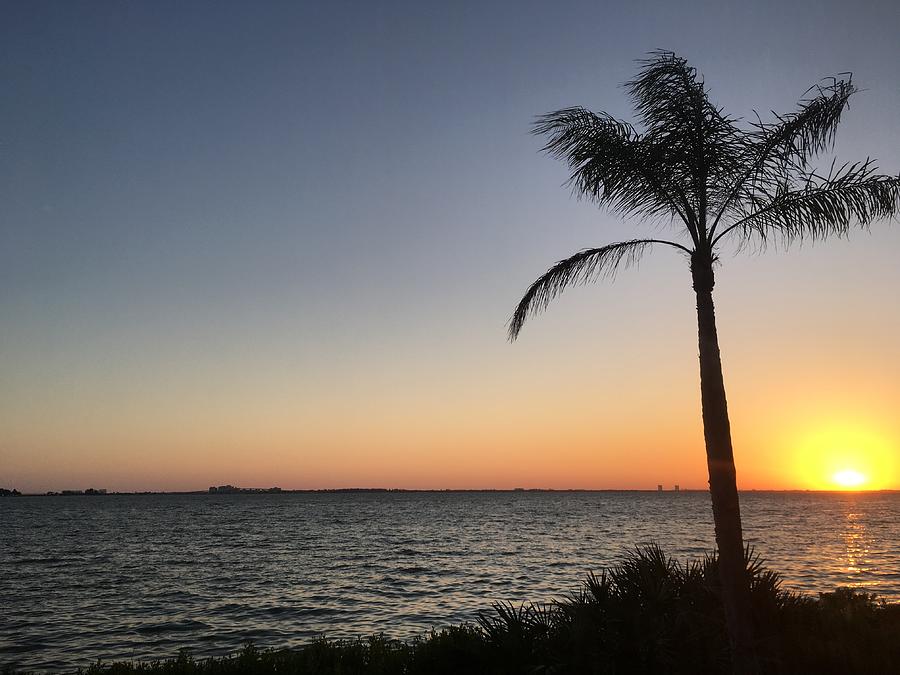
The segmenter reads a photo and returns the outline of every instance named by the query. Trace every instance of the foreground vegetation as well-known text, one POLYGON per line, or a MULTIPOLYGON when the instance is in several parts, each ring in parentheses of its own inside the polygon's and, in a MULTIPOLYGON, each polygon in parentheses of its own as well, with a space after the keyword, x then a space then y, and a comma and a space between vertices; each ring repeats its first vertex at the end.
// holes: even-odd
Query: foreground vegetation
MULTIPOLYGON (((298 649, 261 650, 250 645, 234 655, 194 661, 186 652, 172 660, 149 663, 96 664, 87 669, 85 675, 129 675, 135 673, 166 675, 211 675, 235 673, 372 674, 407 674, 630 673, 718 673, 732 670, 715 558, 682 564, 668 557, 656 546, 633 550, 621 564, 587 579, 580 591, 557 603, 523 605, 499 604, 473 624, 448 628, 412 642, 395 641, 383 636, 347 641, 318 640, 298 649)), ((872 595, 845 588, 813 598, 781 590, 779 575, 763 567, 757 557, 748 555, 748 572, 761 666, 765 673, 900 673, 900 605, 881 602, 872 595)))

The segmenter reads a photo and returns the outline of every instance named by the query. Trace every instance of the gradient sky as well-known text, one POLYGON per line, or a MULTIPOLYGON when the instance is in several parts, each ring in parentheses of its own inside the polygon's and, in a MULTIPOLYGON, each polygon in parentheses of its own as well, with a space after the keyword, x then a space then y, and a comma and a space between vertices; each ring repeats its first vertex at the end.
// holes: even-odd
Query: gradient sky
MULTIPOLYGON (((543 155, 528 129, 536 114, 578 104, 630 119, 630 105, 620 85, 635 73, 635 60, 654 48, 675 49, 703 72, 714 100, 733 115, 792 110, 806 89, 822 77, 849 70, 862 89, 842 122, 837 149, 843 159, 875 157, 886 174, 900 171, 900 2, 514 2, 269 3, 3 2, 0 27, 0 486, 36 491, 96 486, 116 490, 202 489, 213 484, 299 488, 366 486, 421 488, 654 488, 659 483, 705 488, 694 301, 686 262, 661 249, 611 283, 570 291, 509 345, 504 324, 525 287, 554 261, 581 249, 652 231, 570 198, 564 165, 543 155)), ((823 476, 845 460, 871 474, 869 487, 900 488, 900 226, 884 223, 842 241, 725 258, 717 276, 716 299, 740 488, 823 488, 823 476)))

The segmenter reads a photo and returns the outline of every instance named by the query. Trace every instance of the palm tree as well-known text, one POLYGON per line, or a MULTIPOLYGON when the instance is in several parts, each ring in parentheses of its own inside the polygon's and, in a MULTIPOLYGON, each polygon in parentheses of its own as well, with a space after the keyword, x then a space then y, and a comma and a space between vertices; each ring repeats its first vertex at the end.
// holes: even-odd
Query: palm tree
POLYGON ((509 339, 515 340, 528 317, 541 311, 566 287, 613 275, 618 269, 634 263, 649 249, 660 246, 673 249, 688 258, 697 305, 702 412, 712 506, 725 610, 735 672, 757 672, 736 477, 712 294, 719 249, 726 244, 764 246, 772 237, 784 243, 847 235, 853 225, 867 226, 878 219, 894 216, 900 207, 900 177, 878 175, 871 160, 832 167, 821 173, 810 164, 815 156, 833 147, 836 126, 856 89, 849 75, 844 79, 831 79, 807 91, 797 111, 764 123, 757 115, 754 122, 741 124, 710 103, 705 83, 685 60, 670 52, 658 51, 642 62, 637 78, 625 84, 643 131, 628 123, 578 107, 562 109, 539 117, 532 131, 548 138, 543 150, 569 164, 573 191, 621 215, 668 221, 678 229, 682 240, 636 239, 583 250, 555 264, 526 290, 509 323, 509 339))

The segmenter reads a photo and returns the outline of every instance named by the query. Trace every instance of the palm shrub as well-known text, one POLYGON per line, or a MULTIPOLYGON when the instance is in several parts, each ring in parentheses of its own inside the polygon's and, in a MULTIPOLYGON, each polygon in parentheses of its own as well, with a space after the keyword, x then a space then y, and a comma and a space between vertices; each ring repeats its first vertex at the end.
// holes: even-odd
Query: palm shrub
MULTIPOLYGON (((629 551, 620 564, 588 576, 579 592, 552 604, 495 605, 494 612, 480 618, 492 672, 503 673, 667 674, 726 673, 732 669, 717 555, 683 563, 666 556, 655 544, 629 551)), ((900 605, 888 605, 869 594, 846 588, 814 598, 783 590, 780 575, 767 568, 753 551, 745 548, 744 561, 747 572, 751 616, 759 627, 759 665, 764 672, 773 674, 818 673, 889 673, 900 669, 900 605)))

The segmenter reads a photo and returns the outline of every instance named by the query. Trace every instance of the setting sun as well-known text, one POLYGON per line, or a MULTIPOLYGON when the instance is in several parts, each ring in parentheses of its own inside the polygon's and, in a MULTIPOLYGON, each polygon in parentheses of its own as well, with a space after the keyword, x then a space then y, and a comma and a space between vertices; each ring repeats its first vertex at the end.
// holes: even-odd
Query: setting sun
POLYGON ((895 470, 894 443, 889 432, 879 428, 875 421, 858 418, 837 420, 798 433, 790 441, 794 467, 793 472, 798 483, 809 489, 822 490, 877 490, 889 487, 894 480, 895 470))
POLYGON ((836 472, 832 477, 832 479, 835 484, 843 488, 856 488, 862 486, 867 480, 865 475, 852 469, 847 469, 836 472))

